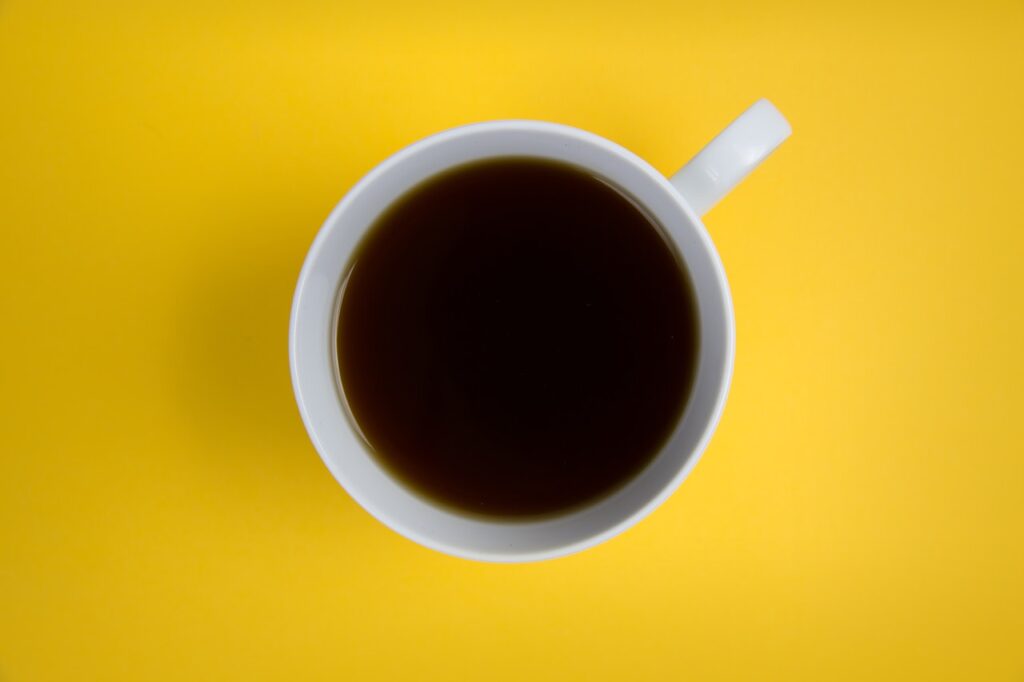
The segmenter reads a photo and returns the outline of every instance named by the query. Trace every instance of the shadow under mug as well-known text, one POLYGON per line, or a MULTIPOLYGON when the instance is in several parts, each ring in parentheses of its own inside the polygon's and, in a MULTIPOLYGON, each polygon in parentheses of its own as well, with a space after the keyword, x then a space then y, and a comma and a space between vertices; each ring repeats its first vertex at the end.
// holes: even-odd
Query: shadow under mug
POLYGON ((292 382, 300 413, 314 446, 337 481, 376 519, 413 541, 448 554, 485 561, 518 562, 554 558, 589 548, 631 527, 668 498, 692 470, 711 437, 724 406, 732 374, 735 349, 735 326, 728 284, 719 256, 700 218, 792 133, 789 124, 770 102, 762 99, 745 111, 677 173, 668 179, 637 155, 602 137, 568 126, 539 121, 509 120, 467 125, 430 136, 392 155, 359 181, 333 210, 314 240, 299 277, 291 313, 289 347, 292 382), (352 254, 373 222, 397 199, 428 178, 453 167, 485 158, 524 156, 563 162, 584 169, 612 184, 643 207, 665 231, 689 273, 696 295, 700 330, 696 377, 688 404, 664 446, 645 469, 613 493, 585 507, 538 520, 480 518, 462 514, 430 502, 405 486, 377 462, 359 435, 345 407, 335 363, 335 315, 352 254))

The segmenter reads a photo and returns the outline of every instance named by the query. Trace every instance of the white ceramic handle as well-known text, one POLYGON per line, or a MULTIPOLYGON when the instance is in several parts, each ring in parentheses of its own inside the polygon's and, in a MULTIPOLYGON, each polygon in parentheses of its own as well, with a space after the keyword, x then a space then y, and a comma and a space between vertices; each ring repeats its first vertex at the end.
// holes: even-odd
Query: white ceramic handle
POLYGON ((789 136, 793 130, 781 113, 767 99, 760 99, 737 118, 669 180, 698 215, 704 215, 741 181, 789 136))

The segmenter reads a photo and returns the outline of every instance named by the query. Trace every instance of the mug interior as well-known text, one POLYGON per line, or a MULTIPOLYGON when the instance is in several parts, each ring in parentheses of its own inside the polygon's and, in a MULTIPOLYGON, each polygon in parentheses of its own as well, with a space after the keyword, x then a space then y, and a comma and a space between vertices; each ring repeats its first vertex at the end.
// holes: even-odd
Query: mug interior
POLYGON ((603 138, 568 126, 532 121, 500 121, 456 128, 420 141, 390 157, 363 178, 335 208, 319 232, 303 266, 293 302, 290 336, 290 355, 293 385, 301 415, 314 445, 330 471, 363 508, 392 529, 428 547, 462 557, 493 561, 522 561, 544 559, 579 551, 609 538, 637 522, 670 495, 697 462, 721 414, 731 374, 735 340, 731 301, 720 260, 704 227, 663 175, 631 152, 603 138), (395 199, 433 175, 458 165, 489 158, 525 156, 570 163, 606 180, 637 201, 662 226, 688 272, 696 295, 700 323, 697 373, 686 409, 663 448, 642 472, 613 493, 585 507, 561 515, 536 519, 494 520, 461 514, 419 496, 393 477, 366 449, 346 411, 337 377, 334 354, 335 317, 341 285, 353 252, 367 230, 395 199))

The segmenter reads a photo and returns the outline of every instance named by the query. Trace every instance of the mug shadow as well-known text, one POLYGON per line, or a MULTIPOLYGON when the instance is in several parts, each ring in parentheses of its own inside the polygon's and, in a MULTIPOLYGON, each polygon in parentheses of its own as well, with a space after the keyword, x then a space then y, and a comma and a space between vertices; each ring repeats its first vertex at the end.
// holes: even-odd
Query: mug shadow
POLYGON ((210 225, 211 241, 191 257, 183 282, 170 351, 173 372, 170 386, 182 426, 189 431, 196 445, 193 452, 218 480, 235 482, 237 494, 261 497, 271 496, 275 502, 309 505, 313 500, 361 516, 354 501, 338 486, 320 460, 304 429, 292 393, 288 355, 288 327, 292 295, 306 252, 329 207, 320 206, 315 198, 304 197, 284 202, 261 199, 227 225, 210 225))

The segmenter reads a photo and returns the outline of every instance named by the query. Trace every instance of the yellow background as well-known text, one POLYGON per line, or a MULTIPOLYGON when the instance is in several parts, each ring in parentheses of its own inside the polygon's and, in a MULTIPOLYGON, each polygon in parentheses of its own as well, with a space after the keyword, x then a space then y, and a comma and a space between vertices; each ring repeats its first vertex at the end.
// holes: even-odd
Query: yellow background
POLYGON ((1024 3, 554 2, 497 3, 212 1, 59 3, 1 0, 0 10, 0 680, 903 680, 1024 680, 1024 194, 1024 3), (305 436, 291 395, 285 346, 291 294, 305 252, 326 213, 360 176, 399 147, 440 129, 485 118, 530 117, 564 122, 607 135, 670 174, 743 108, 762 95, 771 98, 793 123, 792 139, 706 219, 730 275, 739 330, 735 380, 721 427, 693 476, 665 506, 626 535, 582 555, 535 565, 495 566, 452 559, 415 546, 373 521, 334 483, 305 436))

